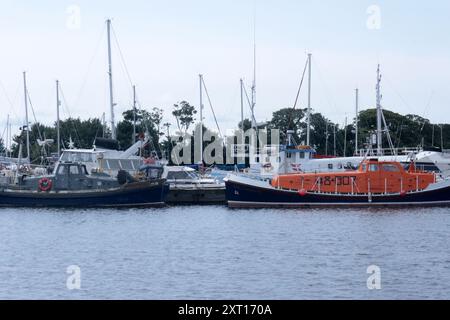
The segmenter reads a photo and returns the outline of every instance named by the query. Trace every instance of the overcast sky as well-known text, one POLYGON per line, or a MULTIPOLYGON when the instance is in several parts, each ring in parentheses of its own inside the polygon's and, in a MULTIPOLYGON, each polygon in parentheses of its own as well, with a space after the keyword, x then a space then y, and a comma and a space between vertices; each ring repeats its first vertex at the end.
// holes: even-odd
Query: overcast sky
MULTIPOLYGON (((308 51, 313 54, 312 75, 312 106, 331 120, 343 124, 345 117, 354 118, 354 88, 359 87, 361 108, 373 107, 375 100, 376 66, 381 63, 383 78, 383 107, 403 114, 413 113, 429 118, 433 121, 450 123, 450 18, 450 2, 446 0, 427 2, 422 1, 308 0, 199 0, 57 1, 40 1, 0 0, 0 134, 3 130, 7 114, 12 116, 15 132, 24 121, 22 72, 27 71, 29 90, 37 121, 51 123, 55 120, 55 80, 60 79, 64 97, 62 117, 74 116, 83 118, 109 116, 105 19, 110 17, 130 78, 121 62, 121 56, 113 37, 113 65, 116 118, 132 104, 131 83, 136 84, 139 101, 145 108, 160 107, 165 110, 165 120, 174 122, 170 114, 174 103, 183 99, 198 107, 198 73, 204 74, 206 84, 222 130, 234 127, 240 119, 240 102, 239 79, 243 77, 248 87, 251 83, 253 63, 253 21, 256 16, 257 74, 257 105, 255 115, 258 120, 270 119, 272 112, 282 107, 292 107, 308 51)), ((206 125, 213 127, 212 113, 205 109, 206 125)), ((300 100, 301 107, 307 103, 305 85, 300 100)))

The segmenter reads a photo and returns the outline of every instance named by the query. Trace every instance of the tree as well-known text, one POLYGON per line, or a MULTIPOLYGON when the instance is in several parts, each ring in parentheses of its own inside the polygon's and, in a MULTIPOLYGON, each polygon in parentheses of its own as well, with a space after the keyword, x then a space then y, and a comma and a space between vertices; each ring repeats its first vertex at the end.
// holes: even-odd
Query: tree
POLYGON ((155 126, 157 137, 157 142, 159 145, 159 140, 160 136, 164 135, 164 132, 161 131, 161 124, 163 117, 163 109, 155 107, 154 107, 149 115, 153 125, 155 126))
MULTIPOLYGON (((160 153, 159 138, 161 134, 160 129, 160 122, 161 124, 163 109, 153 108, 151 113, 143 109, 136 110, 136 135, 142 135, 148 131, 150 143, 144 148, 145 156, 155 152, 160 153)), ((133 132, 134 110, 130 109, 123 112, 123 120, 117 124, 117 139, 122 150, 123 149, 128 149, 138 138, 134 136, 133 132)))
POLYGON ((190 105, 187 101, 182 101, 178 104, 174 104, 174 111, 173 109, 172 114, 176 119, 177 125, 179 130, 182 134, 186 134, 191 124, 193 124, 195 119, 194 116, 197 112, 195 109, 195 107, 190 105))
POLYGON ((304 116, 304 111, 299 109, 283 108, 274 112, 268 126, 269 129, 278 129, 280 132, 280 142, 286 141, 287 135, 287 130, 294 130, 293 136, 294 140, 299 144, 302 131, 301 125, 301 121, 304 116))
POLYGON ((4 143, 3 138, 0 137, 0 154, 2 154, 6 151, 4 143))

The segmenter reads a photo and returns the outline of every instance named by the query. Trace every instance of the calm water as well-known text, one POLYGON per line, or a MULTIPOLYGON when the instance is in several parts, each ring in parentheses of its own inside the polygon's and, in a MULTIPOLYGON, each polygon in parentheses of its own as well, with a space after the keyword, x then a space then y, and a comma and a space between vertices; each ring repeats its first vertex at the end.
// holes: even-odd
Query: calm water
POLYGON ((231 210, 224 207, 175 207, 162 209, 84 210, 0 209, 0 299, 79 299, 309 299, 360 298, 364 299, 393 298, 414 299, 450 298, 450 209, 384 210, 242 210, 231 210), (68 290, 66 285, 68 265, 78 265, 81 270, 81 290, 68 290), (378 265, 381 269, 381 290, 367 290, 368 265, 378 265))

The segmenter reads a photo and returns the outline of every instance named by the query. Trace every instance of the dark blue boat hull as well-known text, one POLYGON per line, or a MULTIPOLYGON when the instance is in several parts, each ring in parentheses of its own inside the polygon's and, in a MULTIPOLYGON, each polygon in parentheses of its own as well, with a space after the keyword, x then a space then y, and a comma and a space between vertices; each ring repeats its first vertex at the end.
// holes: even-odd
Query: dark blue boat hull
POLYGON ((302 195, 295 191, 270 188, 265 188, 253 185, 250 183, 241 183, 230 180, 226 182, 226 196, 229 207, 252 207, 256 208, 265 207, 320 207, 351 206, 359 206, 363 207, 374 206, 435 206, 450 205, 450 186, 433 190, 416 192, 404 194, 374 194, 370 195, 364 194, 339 194, 309 193, 302 195))
POLYGON ((112 207, 135 206, 163 206, 170 187, 166 183, 158 182, 140 182, 122 186, 117 189, 102 191, 68 192, 40 192, 10 191, 0 190, 0 206, 35 207, 112 207))

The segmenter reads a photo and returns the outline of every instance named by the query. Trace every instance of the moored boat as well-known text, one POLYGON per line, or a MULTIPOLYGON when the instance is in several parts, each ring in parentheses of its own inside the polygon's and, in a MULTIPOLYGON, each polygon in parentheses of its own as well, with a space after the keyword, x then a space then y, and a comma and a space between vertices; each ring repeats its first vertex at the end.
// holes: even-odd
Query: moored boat
POLYGON ((343 172, 325 173, 289 174, 276 176, 270 181, 252 178, 242 175, 230 175, 225 179, 227 200, 229 207, 316 207, 359 206, 363 207, 374 206, 406 206, 410 205, 419 206, 450 205, 450 179, 436 181, 436 174, 417 170, 412 164, 407 172, 399 162, 381 162, 375 159, 363 161, 357 170, 343 172))
POLYGON ((60 162, 55 169, 54 174, 50 175, 33 177, 21 176, 16 183, 0 186, 0 206, 22 206, 45 207, 112 207, 135 206, 163 206, 168 192, 168 186, 163 179, 158 178, 152 179, 137 180, 124 171, 119 172, 117 179, 105 174, 88 174, 84 165, 72 162, 60 162))

